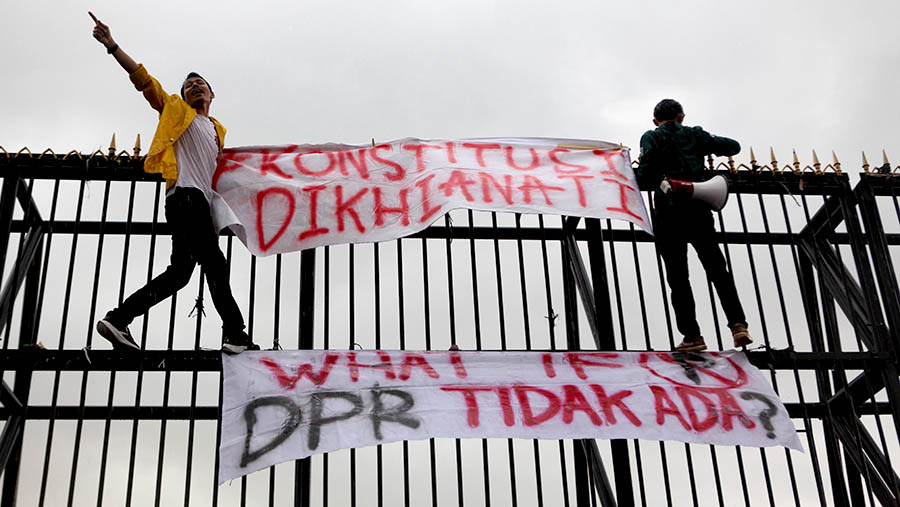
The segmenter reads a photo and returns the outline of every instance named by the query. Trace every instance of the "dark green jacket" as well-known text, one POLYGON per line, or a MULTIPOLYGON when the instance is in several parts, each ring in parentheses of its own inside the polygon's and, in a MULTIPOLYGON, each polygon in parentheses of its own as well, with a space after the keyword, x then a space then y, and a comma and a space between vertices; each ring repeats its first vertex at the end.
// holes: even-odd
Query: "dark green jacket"
POLYGON ((659 190, 659 185, 664 178, 668 178, 692 181, 702 181, 706 179, 705 157, 710 154, 721 156, 730 156, 738 154, 741 148, 738 142, 732 139, 711 135, 699 126, 687 127, 675 122, 669 122, 643 134, 640 142, 641 154, 639 165, 636 171, 637 180, 641 190, 655 190, 654 199, 656 213, 672 205, 671 201, 659 190))

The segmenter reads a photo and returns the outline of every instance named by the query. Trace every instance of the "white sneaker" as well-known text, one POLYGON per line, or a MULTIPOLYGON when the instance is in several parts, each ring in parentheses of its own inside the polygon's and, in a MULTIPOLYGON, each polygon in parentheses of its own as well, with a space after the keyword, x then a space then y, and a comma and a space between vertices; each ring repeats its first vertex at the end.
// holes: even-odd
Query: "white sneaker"
POLYGON ((222 347, 222 351, 228 354, 239 354, 247 350, 259 350, 260 348, 257 344, 253 343, 252 339, 243 331, 226 333, 222 347))
POLYGON ((130 332, 127 327, 120 329, 104 318, 97 322, 96 328, 99 334, 110 342, 115 349, 125 348, 126 349, 141 350, 132 337, 130 332))

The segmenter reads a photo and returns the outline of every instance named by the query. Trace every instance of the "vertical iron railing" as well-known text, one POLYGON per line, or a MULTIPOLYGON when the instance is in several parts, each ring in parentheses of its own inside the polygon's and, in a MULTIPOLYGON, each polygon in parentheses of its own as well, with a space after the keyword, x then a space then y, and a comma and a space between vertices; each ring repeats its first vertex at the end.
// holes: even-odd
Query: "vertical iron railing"
MULTIPOLYGON (((0 155, 0 275, 0 330, 3 338, 0 455, 4 476, 0 505, 240 504, 263 497, 269 505, 597 505, 768 504, 895 505, 900 501, 900 480, 894 467, 900 447, 900 385, 897 372, 900 301, 895 265, 900 251, 900 178, 864 173, 854 187, 847 176, 813 167, 767 165, 709 164, 731 177, 734 200, 719 217, 721 246, 739 282, 758 349, 748 355, 768 375, 805 439, 807 453, 623 440, 562 442, 433 439, 338 452, 279 465, 218 488, 216 472, 220 396, 218 351, 220 318, 202 313, 205 289, 201 272, 182 293, 139 320, 142 355, 112 352, 93 339, 93 321, 166 265, 169 228, 159 219, 162 188, 157 178, 140 173, 141 159, 126 155, 0 155), (186 316, 196 307, 197 320, 189 324, 186 316)), ((669 349, 675 341, 663 266, 649 235, 611 221, 461 211, 410 238, 377 245, 341 245, 256 260, 225 237, 233 287, 257 341, 265 347, 306 349, 337 347, 496 350, 598 349, 603 350, 669 349)), ((715 294, 692 263, 700 319, 720 348, 724 344, 715 294)))

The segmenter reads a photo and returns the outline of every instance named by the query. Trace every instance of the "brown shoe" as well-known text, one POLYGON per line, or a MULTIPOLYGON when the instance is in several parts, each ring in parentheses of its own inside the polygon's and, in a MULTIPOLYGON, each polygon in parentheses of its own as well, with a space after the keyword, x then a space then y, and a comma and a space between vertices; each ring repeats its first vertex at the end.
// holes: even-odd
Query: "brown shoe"
POLYGON ((732 326, 731 329, 735 349, 741 348, 753 343, 745 324, 738 323, 732 326))
POLYGON ((707 349, 707 347, 702 336, 697 337, 692 339, 684 338, 681 343, 674 348, 674 351, 679 352, 697 352, 702 351, 707 349))

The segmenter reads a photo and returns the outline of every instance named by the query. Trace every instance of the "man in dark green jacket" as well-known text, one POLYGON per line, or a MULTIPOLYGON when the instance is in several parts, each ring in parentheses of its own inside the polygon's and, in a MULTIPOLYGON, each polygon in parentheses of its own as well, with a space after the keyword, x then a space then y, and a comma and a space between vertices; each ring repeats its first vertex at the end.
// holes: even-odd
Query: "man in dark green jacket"
POLYGON ((640 163, 635 174, 641 190, 654 190, 653 227, 658 250, 664 261, 677 327, 683 338, 676 351, 701 351, 707 348, 696 319, 695 305, 689 278, 687 259, 687 243, 693 246, 710 280, 715 287, 732 332, 735 349, 751 343, 743 310, 735 286, 732 274, 728 271, 724 257, 716 242, 713 216, 708 205, 698 200, 663 192, 659 186, 667 178, 697 182, 708 179, 704 165, 704 158, 710 154, 725 156, 736 155, 740 150, 740 144, 733 139, 711 135, 698 126, 686 127, 682 125, 684 114, 682 106, 676 100, 666 99, 655 106, 653 123, 658 127, 642 135, 640 163))

